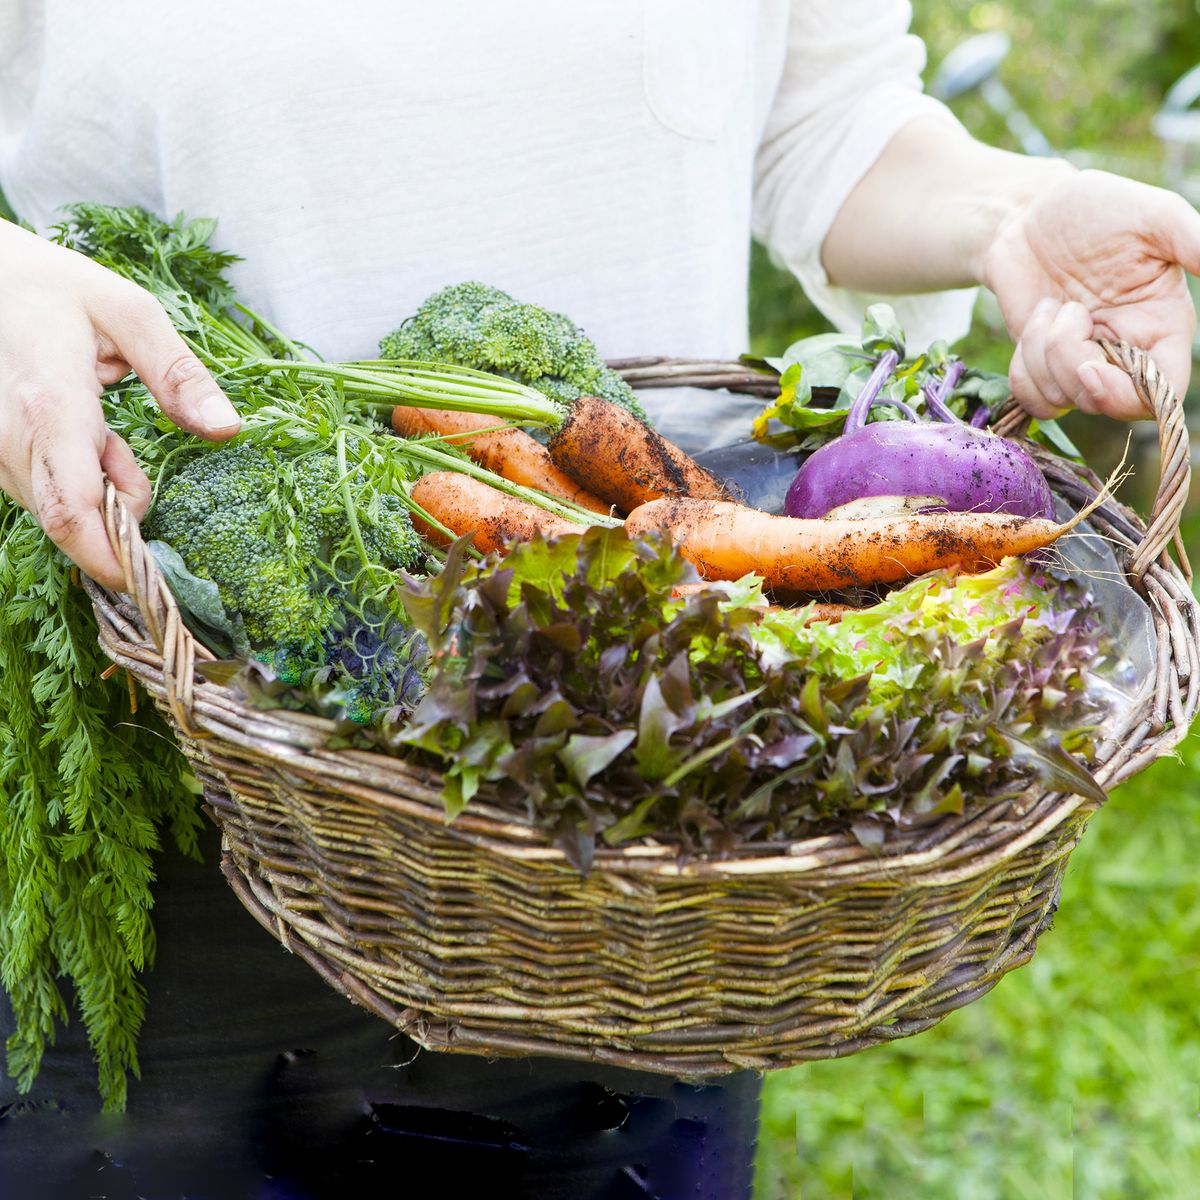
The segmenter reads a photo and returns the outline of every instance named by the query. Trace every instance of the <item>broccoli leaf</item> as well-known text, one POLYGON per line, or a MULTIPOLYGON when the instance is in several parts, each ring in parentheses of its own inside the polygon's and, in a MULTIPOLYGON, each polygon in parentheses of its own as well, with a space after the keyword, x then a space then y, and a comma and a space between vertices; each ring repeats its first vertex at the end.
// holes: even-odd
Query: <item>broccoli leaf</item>
POLYGON ((225 656, 232 654, 244 656, 250 652, 240 616, 230 616, 223 604, 217 584, 211 580, 200 578, 190 572, 180 555, 168 543, 152 539, 147 544, 190 628, 215 653, 225 656))

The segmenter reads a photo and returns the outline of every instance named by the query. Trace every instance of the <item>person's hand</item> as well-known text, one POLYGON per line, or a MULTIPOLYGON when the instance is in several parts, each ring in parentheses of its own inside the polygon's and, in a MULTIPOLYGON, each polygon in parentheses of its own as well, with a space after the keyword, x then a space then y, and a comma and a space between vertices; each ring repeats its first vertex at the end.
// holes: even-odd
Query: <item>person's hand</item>
POLYGON ((983 260, 982 280, 995 294, 1016 346, 1009 371, 1014 396, 1034 417, 1051 417, 1071 406, 1124 419, 1151 416, 1138 399, 1126 373, 1108 362, 1094 337, 1123 340, 1148 352, 1182 396, 1188 384, 1196 316, 1184 273, 1200 274, 1200 214, 1174 193, 1098 171, 1063 172, 1001 222, 983 260))
POLYGON ((120 587, 124 579, 107 538, 100 509, 106 475, 139 520, 150 500, 150 485, 126 443, 107 429, 99 399, 101 389, 135 370, 166 414, 182 428, 208 439, 226 439, 239 431, 238 414, 199 360, 190 352, 152 295, 78 254, 45 241, 12 224, 0 220, 0 487, 35 516, 52 540, 87 573, 105 586, 120 587))

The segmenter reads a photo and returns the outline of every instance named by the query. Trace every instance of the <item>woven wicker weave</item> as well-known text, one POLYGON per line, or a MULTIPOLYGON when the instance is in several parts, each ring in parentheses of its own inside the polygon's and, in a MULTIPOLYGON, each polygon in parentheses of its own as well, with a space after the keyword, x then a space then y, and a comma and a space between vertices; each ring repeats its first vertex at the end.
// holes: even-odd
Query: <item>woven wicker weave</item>
MULTIPOLYGON (((193 670, 207 653, 188 633, 138 531, 110 489, 106 513, 109 535, 124 567, 127 594, 113 597, 89 582, 105 652, 146 686, 174 723, 224 835, 223 872, 247 908, 279 939, 339 990, 431 1048, 488 1055, 551 1054, 697 1077, 846 1054, 921 1030, 991 988, 1005 972, 1027 961, 1057 905, 1065 863, 1095 805, 1076 796, 1038 791, 889 837, 882 853, 867 852, 850 834, 744 849, 726 860, 679 863, 671 849, 650 845, 598 850, 593 872, 583 879, 541 833, 491 804, 485 789, 451 827, 444 823, 438 773, 378 753, 323 748, 330 722, 302 714, 254 709, 193 670)), ((1159 421, 1163 478, 1148 531, 1135 516, 1109 500, 1092 520, 1105 536, 1130 552, 1129 578, 1151 604, 1158 637, 1156 666, 1133 710, 1099 749, 1098 781, 1107 789, 1142 768, 1181 739, 1200 701, 1200 615, 1185 572, 1167 558, 1187 491, 1188 447, 1180 406, 1168 385, 1141 353, 1110 347, 1159 421)), ((684 383, 769 393, 773 381, 737 365, 642 360, 619 365, 639 388, 684 383)), ((1043 454, 1040 460, 1055 490, 1075 505, 1095 495, 1095 478, 1043 454)))

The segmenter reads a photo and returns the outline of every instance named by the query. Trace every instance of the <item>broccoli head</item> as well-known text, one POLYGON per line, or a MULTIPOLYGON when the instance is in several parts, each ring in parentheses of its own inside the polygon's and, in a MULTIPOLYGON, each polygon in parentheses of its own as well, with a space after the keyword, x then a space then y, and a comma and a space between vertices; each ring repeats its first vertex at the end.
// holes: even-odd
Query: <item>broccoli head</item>
POLYGON ((568 317, 532 304, 518 301, 503 291, 478 282, 466 282, 446 287, 426 300, 411 319, 380 341, 380 355, 387 359, 409 359, 452 364, 512 376, 556 400, 569 402, 583 395, 600 395, 640 415, 645 415, 632 389, 606 365, 591 341, 568 317))
MULTIPOLYGON (((254 443, 239 441, 212 449, 192 459, 162 487, 144 525, 146 536, 164 540, 176 549, 192 573, 216 583, 226 608, 241 615, 249 642, 258 649, 322 645, 345 597, 345 583, 362 560, 348 520, 337 459, 333 453, 311 453, 295 457, 254 443)), ((403 503, 393 495, 375 493, 354 512, 368 557, 381 567, 414 567, 420 556, 420 544, 403 503)))

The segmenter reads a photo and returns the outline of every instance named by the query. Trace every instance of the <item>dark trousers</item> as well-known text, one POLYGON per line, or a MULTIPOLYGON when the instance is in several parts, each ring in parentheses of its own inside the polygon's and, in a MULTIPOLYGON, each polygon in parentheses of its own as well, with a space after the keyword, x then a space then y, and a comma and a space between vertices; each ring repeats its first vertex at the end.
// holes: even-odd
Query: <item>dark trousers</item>
MULTIPOLYGON (((539 1200, 632 1200, 642 1197, 743 1200, 750 1194, 759 1091, 759 1077, 743 1072, 699 1088, 656 1075, 540 1058, 492 1060, 427 1052, 325 986, 307 966, 278 946, 241 908, 217 870, 218 841, 209 837, 203 867, 169 853, 162 864, 157 907, 158 965, 148 978, 149 1009, 140 1044, 142 1080, 131 1080, 127 1113, 100 1115, 91 1058, 77 1020, 50 1050, 33 1093, 21 1098, 7 1079, 0 1081, 0 1200, 332 1200, 440 1196, 535 1197, 539 1200)), ((0 1001, 0 1033, 7 1034, 10 1013, 0 1001)))

